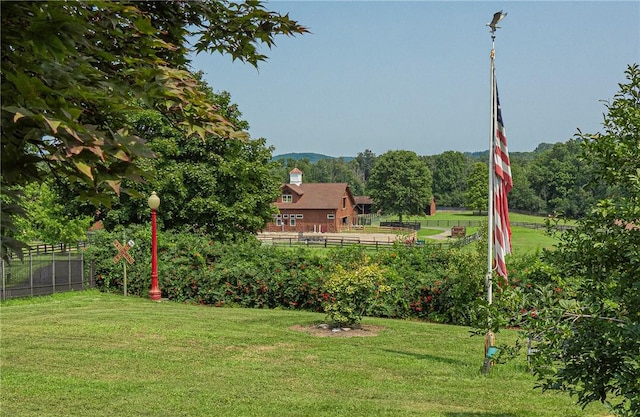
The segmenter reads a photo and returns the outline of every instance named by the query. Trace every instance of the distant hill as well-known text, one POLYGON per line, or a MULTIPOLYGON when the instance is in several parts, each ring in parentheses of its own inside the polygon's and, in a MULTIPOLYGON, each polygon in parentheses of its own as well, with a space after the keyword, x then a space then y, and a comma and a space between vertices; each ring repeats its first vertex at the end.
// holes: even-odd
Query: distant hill
MULTIPOLYGON (((339 159, 340 157, 336 157, 326 155, 322 154, 312 153, 289 153, 285 154, 275 155, 271 158, 274 160, 281 160, 292 159, 297 160, 308 159, 311 163, 315 163, 320 160, 325 159, 339 159)), ((353 157, 342 157, 345 161, 349 161, 355 158, 353 157)))
POLYGON ((489 152, 487 149, 486 151, 468 152, 464 152, 465 155, 473 159, 480 160, 487 160, 488 158, 489 152))
MULTIPOLYGON (((275 155, 271 158, 274 160, 281 160, 292 159, 297 160, 308 159, 312 164, 324 159, 337 159, 342 158, 347 162, 356 158, 344 156, 338 157, 315 153, 287 153, 285 154, 275 155)), ((529 152, 510 152, 510 156, 516 158, 531 159, 537 154, 542 152, 554 146, 554 144, 542 143, 533 151, 529 152)), ((488 161, 489 155, 488 149, 483 151, 469 152, 462 152, 467 156, 473 159, 481 161, 488 161)))

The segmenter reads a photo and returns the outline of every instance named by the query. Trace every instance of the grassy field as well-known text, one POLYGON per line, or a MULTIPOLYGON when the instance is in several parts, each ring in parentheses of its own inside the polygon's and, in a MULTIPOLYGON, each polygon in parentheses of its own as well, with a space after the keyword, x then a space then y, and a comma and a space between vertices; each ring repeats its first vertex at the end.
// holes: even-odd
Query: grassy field
MULTIPOLYGON (((434 216, 404 216, 402 220, 409 222, 423 220, 464 220, 481 221, 486 222, 486 215, 477 215, 470 211, 438 211, 434 216)), ((510 212, 509 215, 511 222, 520 222, 544 224, 546 219, 544 216, 536 216, 525 214, 510 212)), ((388 216, 383 217, 383 221, 397 221, 397 216, 388 216)), ((575 225, 576 221, 561 221, 560 224, 575 225)))
MULTIPOLYGON (((514 417, 605 416, 607 411, 598 404, 581 411, 567 395, 535 391, 533 377, 527 372, 525 360, 494 367, 488 377, 480 374, 483 339, 470 337, 467 328, 397 320, 365 319, 364 326, 371 326, 370 337, 320 337, 294 329, 320 323, 325 315, 283 310, 224 309, 145 300, 87 291, 34 299, 6 301, 0 307, 1 336, 1 416, 355 416, 514 417)), ((515 335, 500 333, 497 338, 509 338, 515 335)))
MULTIPOLYGON (((552 248, 554 244, 558 241, 557 238, 547 235, 544 228, 536 229, 512 225, 512 245, 513 253, 525 253, 539 251, 545 248, 552 248)), ((422 220, 441 221, 466 221, 466 220, 487 222, 486 216, 475 215, 469 211, 439 211, 433 216, 405 216, 405 221, 409 222, 422 220)), ((510 213, 510 221, 513 223, 533 223, 543 225, 546 219, 545 217, 529 215, 517 213, 510 213)), ((434 229, 423 229, 418 232, 418 238, 422 239, 429 236, 440 233, 448 228, 434 229)), ((475 233, 481 228, 477 227, 466 227, 467 236, 475 233)), ((562 224, 575 225, 574 221, 569 221, 560 223, 562 224)), ((383 220, 397 220, 397 217, 390 216, 383 220)))
POLYGON ((558 242, 557 238, 545 234, 544 230, 536 230, 523 227, 513 226, 512 229, 512 249, 514 254, 543 250, 543 248, 552 249, 554 244, 558 242))

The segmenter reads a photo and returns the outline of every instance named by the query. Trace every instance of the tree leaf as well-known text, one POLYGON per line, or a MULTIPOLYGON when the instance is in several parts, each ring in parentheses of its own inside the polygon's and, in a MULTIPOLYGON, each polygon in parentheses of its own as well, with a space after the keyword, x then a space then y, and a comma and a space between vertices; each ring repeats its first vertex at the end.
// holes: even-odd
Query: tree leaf
POLYGON ((121 181, 122 180, 106 180, 107 184, 111 187, 118 196, 120 195, 121 181))
POLYGON ((58 128, 61 124, 62 122, 58 120, 53 120, 46 118, 44 118, 45 121, 49 126, 53 132, 54 133, 58 133, 58 128))
POLYGON ((91 167, 87 164, 83 162, 79 161, 74 161, 74 164, 78 170, 86 176, 93 180, 93 176, 91 167))

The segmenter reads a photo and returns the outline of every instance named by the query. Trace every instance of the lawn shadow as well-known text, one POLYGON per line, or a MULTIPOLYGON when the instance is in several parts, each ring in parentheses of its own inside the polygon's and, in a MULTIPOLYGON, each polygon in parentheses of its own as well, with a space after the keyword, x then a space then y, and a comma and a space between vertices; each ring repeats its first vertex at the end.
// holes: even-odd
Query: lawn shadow
POLYGON ((463 217, 466 219, 464 220, 469 220, 473 221, 477 219, 479 221, 483 220, 483 218, 487 216, 486 210, 481 212, 476 211, 470 212, 466 211, 464 212, 448 213, 452 217, 463 217))
POLYGON ((515 414, 507 413, 481 412, 448 412, 443 415, 450 417, 517 417, 515 414))
POLYGON ((449 364, 456 365, 463 365, 464 362, 454 359, 438 356, 409 352, 387 349, 380 349, 386 352, 408 356, 412 357, 419 360, 430 360, 449 364))

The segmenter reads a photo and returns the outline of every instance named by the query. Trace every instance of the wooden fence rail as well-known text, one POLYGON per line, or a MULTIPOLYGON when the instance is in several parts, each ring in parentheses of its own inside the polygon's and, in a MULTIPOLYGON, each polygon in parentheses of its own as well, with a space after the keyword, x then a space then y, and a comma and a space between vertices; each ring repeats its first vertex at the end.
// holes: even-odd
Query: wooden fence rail
POLYGON ((431 245, 443 247, 464 246, 472 242, 481 238, 481 233, 478 232, 460 239, 443 241, 432 240, 426 241, 410 238, 403 240, 386 241, 382 240, 369 240, 356 237, 334 237, 312 236, 297 237, 289 236, 281 236, 261 237, 259 238, 264 245, 283 246, 308 246, 321 248, 342 247, 352 245, 358 245, 370 250, 376 250, 390 249, 397 245, 414 246, 431 245))
MULTIPOLYGON (((482 227, 487 225, 487 220, 432 220, 428 219, 419 221, 422 227, 427 228, 431 227, 442 228, 448 228, 461 226, 470 227, 482 227)), ((547 229, 546 225, 542 223, 526 222, 510 222, 511 226, 516 226, 539 230, 540 229, 547 229)), ((552 227, 561 231, 573 229, 576 227, 572 225, 561 225, 559 224, 552 227)))

